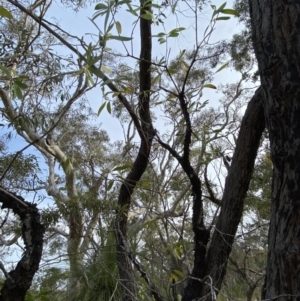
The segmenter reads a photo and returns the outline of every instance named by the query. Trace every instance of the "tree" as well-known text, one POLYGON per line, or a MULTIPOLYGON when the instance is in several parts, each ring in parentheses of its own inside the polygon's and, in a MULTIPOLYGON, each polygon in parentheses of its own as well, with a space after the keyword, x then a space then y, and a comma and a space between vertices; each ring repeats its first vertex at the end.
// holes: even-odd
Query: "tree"
MULTIPOLYGON (((53 200, 59 214, 50 216, 49 236, 63 236, 66 240, 69 265, 69 300, 91 296, 84 292, 80 296, 80 288, 84 275, 93 275, 93 269, 83 264, 92 251, 95 263, 105 257, 101 251, 107 250, 108 232, 114 230, 116 247, 116 260, 118 267, 120 292, 124 301, 135 300, 141 295, 160 301, 166 296, 187 301, 199 298, 215 301, 225 275, 228 259, 243 212, 243 207, 262 133, 265 127, 261 102, 262 88, 258 89, 250 101, 241 125, 236 120, 243 103, 240 98, 245 97, 244 82, 249 79, 243 73, 237 83, 222 87, 223 97, 220 110, 206 109, 207 102, 201 99, 205 89, 217 89, 211 82, 214 74, 223 70, 228 64, 224 62, 227 44, 221 42, 212 47, 208 41, 217 23, 227 19, 227 15, 237 15, 236 10, 212 6, 212 17, 202 39, 196 29, 194 49, 182 49, 172 61, 166 56, 157 59, 152 56, 153 36, 162 44, 179 35, 185 28, 179 27, 153 35, 151 29, 167 20, 163 10, 176 11, 178 3, 159 5, 150 1, 141 1, 135 5, 129 1, 97 3, 94 24, 99 16, 105 16, 101 30, 96 23, 98 39, 96 43, 69 35, 57 25, 49 22, 45 16, 48 7, 39 2, 29 5, 12 0, 6 1, 21 12, 19 22, 22 26, 12 33, 18 40, 1 60, 6 61, 18 57, 18 64, 13 73, 2 65, 3 74, 1 90, 4 117, 21 137, 39 151, 47 162, 48 176, 41 186, 53 200), (113 148, 108 142, 107 136, 96 127, 89 125, 91 112, 87 106, 83 94, 98 86, 103 90, 103 104, 99 107, 98 115, 105 108, 119 116, 126 132, 125 143, 117 145, 119 156, 108 155, 106 151, 113 148), (138 61, 137 67, 114 62, 124 54, 112 53, 107 44, 112 40, 123 42, 132 40, 134 36, 122 36, 122 25, 116 18, 124 6, 127 14, 135 17, 134 24, 140 22, 139 56, 125 48, 125 56, 138 61), (154 245, 165 261, 162 266, 153 266, 147 258, 151 250, 139 252, 139 243, 151 247, 147 239, 158 242, 157 232, 161 243, 154 245), (224 164, 228 173, 223 192, 209 179, 208 170, 212 165, 223 169, 224 164), (158 108, 169 121, 170 130, 156 128, 154 120, 158 108), (164 271, 164 284, 171 275, 172 296, 166 294, 166 289, 156 277, 158 271, 164 271), (70 56, 62 56, 51 49, 51 42, 70 50, 70 56), (212 203, 213 212, 211 217, 204 211, 208 199, 212 203), (35 52, 43 53, 43 66, 37 64, 35 52), (50 45, 40 43, 41 33, 50 38, 50 45), (230 167, 225 155, 235 149, 230 167), (101 206, 110 208, 114 213, 108 216, 103 213, 101 206), (143 218, 130 219, 130 215, 139 212, 144 214, 143 218), (66 225, 64 230, 56 228, 58 220, 66 225), (142 236, 157 221, 158 227, 142 236), (76 129, 77 136, 70 134, 69 128, 76 129), (53 99, 62 101, 57 106, 52 103, 53 99), (188 230, 187 223, 192 225, 193 234, 188 230), (143 285, 136 273, 142 275, 143 285), (114 59, 113 64, 108 60, 111 55, 114 59), (60 174, 56 168, 59 164, 61 168, 60 174), (237 130, 240 125, 238 139, 237 130)), ((192 6, 189 2, 182 3, 194 13, 196 25, 205 1, 195 1, 192 6)), ((111 279, 105 283, 88 279, 86 289, 93 289, 94 285, 114 292, 111 279)), ((5 24, 10 30, 15 28, 12 23, 5 24)), ((150 258, 157 260, 157 253, 150 258)), ((111 277, 115 273, 108 268, 111 277)))
POLYGON ((298 300, 300 295, 299 268, 300 261, 299 254, 300 250, 299 231, 300 226, 299 217, 299 181, 300 165, 299 161, 300 153, 298 135, 300 127, 299 114, 300 77, 299 62, 300 57, 298 46, 300 42, 300 34, 299 19, 300 7, 298 1, 249 1, 254 47, 258 63, 263 93, 262 102, 267 126, 270 138, 270 144, 271 156, 273 164, 272 203, 268 243, 269 247, 266 276, 262 298, 266 299, 287 300, 298 300))

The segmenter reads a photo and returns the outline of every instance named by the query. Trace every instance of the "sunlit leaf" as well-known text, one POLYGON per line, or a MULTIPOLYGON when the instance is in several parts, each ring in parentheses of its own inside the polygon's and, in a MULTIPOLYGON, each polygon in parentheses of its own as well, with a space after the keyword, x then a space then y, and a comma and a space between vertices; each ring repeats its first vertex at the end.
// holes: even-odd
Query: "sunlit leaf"
POLYGON ((228 62, 224 64, 216 71, 216 73, 219 72, 225 68, 230 64, 228 62))
POLYGON ((114 171, 118 171, 131 169, 132 166, 130 164, 126 164, 124 165, 115 167, 113 170, 114 171))
POLYGON ((233 9, 224 9, 220 11, 221 13, 226 14, 233 15, 239 17, 239 15, 238 11, 237 11, 233 9))
POLYGON ((116 26, 118 34, 121 34, 122 30, 122 27, 120 22, 118 21, 114 24, 116 24, 116 26))
POLYGON ((101 65, 101 69, 106 73, 108 73, 108 74, 112 72, 109 68, 104 65, 101 65))
POLYGON ((217 89, 217 87, 215 85, 211 84, 206 84, 202 87, 205 88, 217 89))

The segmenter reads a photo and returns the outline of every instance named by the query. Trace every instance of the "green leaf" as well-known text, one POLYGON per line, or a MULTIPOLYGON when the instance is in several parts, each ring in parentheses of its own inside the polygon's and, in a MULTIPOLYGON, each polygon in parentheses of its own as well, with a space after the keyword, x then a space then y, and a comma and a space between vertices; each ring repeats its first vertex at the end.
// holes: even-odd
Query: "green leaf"
POLYGON ((158 40, 160 44, 162 44, 166 42, 166 39, 162 38, 159 38, 158 40))
POLYGON ((171 74, 176 74, 177 72, 177 70, 173 69, 168 69, 168 72, 171 74))
POLYGON ((181 51, 179 55, 178 60, 182 60, 181 59, 185 53, 187 51, 185 49, 181 51))
POLYGON ((9 77, 11 77, 11 73, 9 69, 0 64, 0 70, 1 70, 9 77))
POLYGON ((217 87, 215 85, 211 84, 206 84, 202 87, 205 88, 217 89, 217 87))
POLYGON ((114 183, 114 180, 110 180, 107 187, 107 191, 110 191, 114 183))
POLYGON ((226 14, 233 15, 237 17, 239 17, 239 15, 238 11, 237 11, 233 9, 224 9, 220 11, 221 13, 226 14))
POLYGON ((218 12, 222 12, 220 11, 223 10, 225 8, 226 4, 226 2, 224 3, 219 7, 218 12))
POLYGON ((170 37, 178 37, 179 35, 179 33, 177 32, 171 32, 171 33, 167 35, 170 37))
POLYGON ((122 30, 122 27, 120 22, 118 21, 114 24, 116 24, 116 27, 118 34, 121 34, 122 30))
POLYGON ((195 140, 200 141, 200 139, 198 135, 197 136, 197 132, 196 134, 193 130, 192 133, 192 135, 197 139, 195 140))
POLYGON ((141 18, 148 20, 152 20, 154 17, 152 13, 146 10, 145 9, 145 13, 141 15, 141 18))
POLYGON ((124 165, 115 167, 113 170, 114 171, 119 171, 129 169, 131 169, 132 165, 128 164, 126 164, 124 165))
POLYGON ((132 37, 117 36, 116 36, 110 35, 112 36, 108 36, 108 39, 112 39, 120 41, 128 41, 132 40, 132 37))
POLYGON ((85 72, 87 79, 89 85, 94 85, 94 81, 89 70, 88 70, 86 67, 85 72))
POLYGON ((16 85, 20 88, 22 89, 26 89, 29 87, 27 85, 22 82, 18 80, 15 80, 14 83, 16 85))
POLYGON ((14 85, 14 90, 13 88, 14 96, 18 98, 18 99, 22 99, 23 95, 22 96, 22 92, 19 86, 15 84, 14 85))
POLYGON ((229 17, 219 17, 215 19, 215 21, 222 20, 228 20, 231 18, 229 17))
POLYGON ((107 110, 110 115, 111 113, 111 106, 110 102, 107 102, 107 110))
POLYGON ((9 19, 13 18, 13 17, 10 11, 7 10, 7 9, 0 5, 0 17, 3 17, 9 19))
POLYGON ((95 10, 103 10, 108 8, 108 6, 102 3, 98 3, 95 7, 95 10))
POLYGON ((97 115, 99 116, 104 108, 106 104, 106 102, 104 102, 100 107, 98 110, 97 115))
POLYGON ((229 62, 228 62, 224 64, 216 71, 216 73, 219 72, 225 68, 229 65, 229 62))

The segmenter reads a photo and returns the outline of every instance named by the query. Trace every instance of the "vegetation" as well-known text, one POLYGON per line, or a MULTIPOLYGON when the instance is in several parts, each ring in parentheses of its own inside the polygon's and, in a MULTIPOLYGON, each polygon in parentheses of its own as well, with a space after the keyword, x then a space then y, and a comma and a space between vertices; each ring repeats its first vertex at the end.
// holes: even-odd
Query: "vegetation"
POLYGON ((299 55, 294 45, 298 45, 300 34, 297 22, 298 2, 237 0, 232 8, 225 3, 209 3, 205 0, 155 2, 151 0, 108 0, 94 4, 82 1, 64 1, 60 3, 44 0, 5 0, 0 6, 0 104, 2 134, 0 144, 0 200, 3 205, 0 217, 2 274, 0 301, 19 300, 117 301, 150 300, 162 301, 229 300, 297 300, 300 286, 298 274, 299 258, 298 157, 298 133, 299 55), (61 25, 76 13, 77 21, 88 11, 90 28, 82 36, 76 32, 75 23, 70 27, 61 25), (239 21, 241 30, 223 39, 216 33, 225 25, 232 29, 239 21), (65 13, 61 22, 52 18, 61 8, 65 13))

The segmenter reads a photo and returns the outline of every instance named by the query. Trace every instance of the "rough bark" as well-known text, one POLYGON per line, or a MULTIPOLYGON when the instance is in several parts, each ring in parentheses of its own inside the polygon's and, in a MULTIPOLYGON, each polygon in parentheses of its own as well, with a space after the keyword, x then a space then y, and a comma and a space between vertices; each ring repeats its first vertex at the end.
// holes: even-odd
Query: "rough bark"
MULTIPOLYGON (((140 59, 140 72, 139 115, 141 125, 137 127, 141 141, 139 151, 132 168, 125 181, 122 183, 118 199, 119 212, 116 221, 116 231, 115 229, 117 244, 116 248, 117 252, 117 261, 122 291, 122 301, 129 301, 136 300, 136 288, 135 279, 133 273, 127 238, 127 234, 128 226, 127 227, 128 213, 131 202, 131 196, 136 185, 144 173, 147 167, 150 154, 151 146, 154 134, 150 112, 150 100, 151 78, 151 71, 150 73, 151 61, 152 42, 151 34, 151 21, 140 17, 141 48, 140 59)), ((140 14, 145 14, 145 10, 151 11, 151 1, 140 0, 141 7, 140 14)))
POLYGON ((24 301, 26 293, 29 289, 32 283, 32 280, 39 267, 40 260, 42 255, 43 244, 44 226, 41 224, 39 212, 35 204, 27 202, 21 197, 15 195, 0 187, 0 201, 2 205, 1 209, 7 208, 12 210, 13 213, 19 215, 22 226, 22 236, 25 246, 24 252, 22 257, 15 269, 11 271, 6 275, 6 279, 0 291, 0 301, 24 301))
POLYGON ((221 204, 221 211, 209 246, 206 254, 205 263, 194 266, 194 270, 197 270, 197 274, 203 274, 201 278, 192 277, 189 281, 184 294, 183 301, 190 301, 201 297, 201 300, 215 300, 225 275, 227 263, 238 225, 241 219, 244 201, 248 189, 252 174, 259 144, 265 125, 262 104, 261 106, 262 96, 262 90, 259 88, 249 103, 242 122, 235 151, 226 181, 224 192, 221 204))
POLYGON ((262 299, 275 300, 300 300, 300 184, 299 180, 300 172, 300 60, 300 0, 249 0, 254 48, 258 62, 262 87, 265 95, 263 103, 267 126, 269 132, 273 170, 271 217, 268 243, 269 247, 266 276, 262 299))

